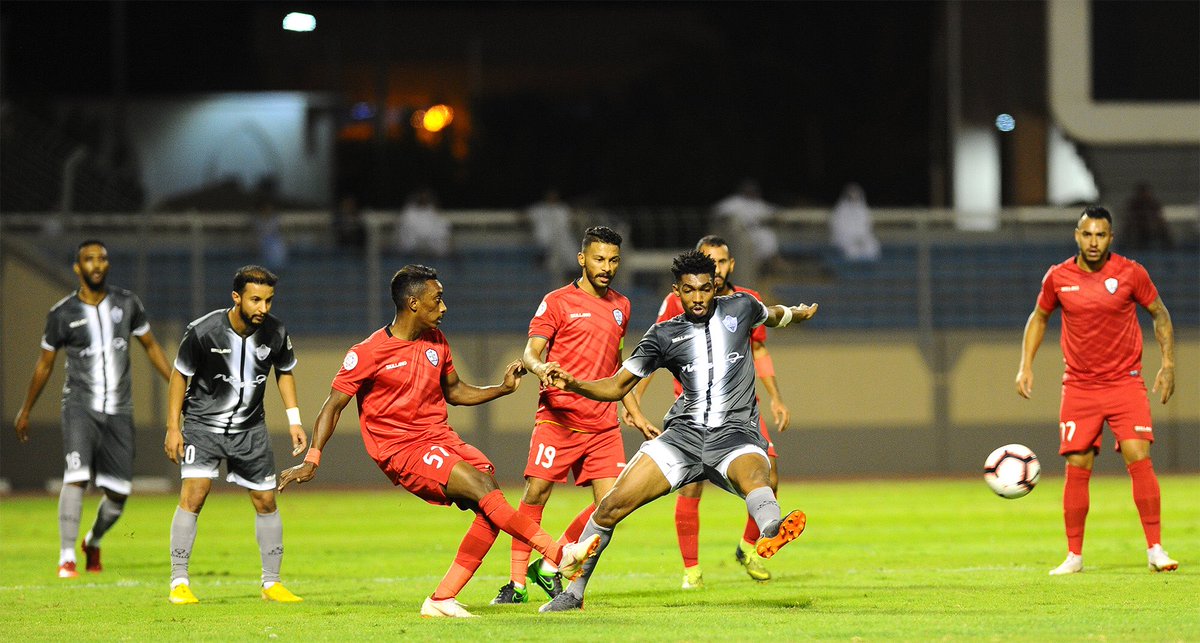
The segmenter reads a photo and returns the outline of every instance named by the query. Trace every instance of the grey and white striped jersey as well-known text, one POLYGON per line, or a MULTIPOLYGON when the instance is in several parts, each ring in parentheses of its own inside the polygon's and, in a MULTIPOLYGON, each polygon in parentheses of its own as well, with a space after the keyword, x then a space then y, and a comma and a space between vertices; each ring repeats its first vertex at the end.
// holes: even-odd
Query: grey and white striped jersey
POLYGON ((143 306, 137 296, 125 289, 109 286, 105 298, 94 306, 83 302, 76 291, 56 303, 50 310, 41 343, 42 348, 49 351, 66 350, 66 378, 63 390, 63 404, 76 404, 100 413, 111 414, 132 414, 129 349, 131 336, 140 336, 150 331, 143 306))
POLYGON ((186 422, 199 424, 214 431, 239 432, 253 428, 264 421, 263 399, 272 366, 279 373, 291 372, 297 363, 290 338, 281 322, 269 313, 254 333, 244 338, 233 329, 228 317, 229 308, 214 311, 194 321, 187 327, 174 364, 175 369, 190 379, 185 399, 183 414, 186 422))
POLYGON ((733 424, 759 429, 759 414, 755 394, 755 371, 750 341, 751 330, 765 322, 768 314, 766 307, 750 294, 740 292, 716 298, 713 303, 713 313, 706 322, 692 323, 684 314, 658 323, 650 328, 622 366, 637 377, 645 378, 658 368, 667 368, 683 386, 683 391, 664 418, 664 429, 681 420, 693 426, 713 428, 733 424))

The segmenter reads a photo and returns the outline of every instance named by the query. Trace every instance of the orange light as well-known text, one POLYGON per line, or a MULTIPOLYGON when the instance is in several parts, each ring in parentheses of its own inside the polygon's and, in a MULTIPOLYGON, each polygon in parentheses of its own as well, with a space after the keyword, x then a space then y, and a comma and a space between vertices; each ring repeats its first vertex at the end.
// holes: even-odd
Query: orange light
POLYGON ((431 107, 424 111, 422 120, 422 124, 425 129, 431 132, 437 132, 443 129, 451 123, 453 119, 453 110, 445 105, 439 104, 431 107))

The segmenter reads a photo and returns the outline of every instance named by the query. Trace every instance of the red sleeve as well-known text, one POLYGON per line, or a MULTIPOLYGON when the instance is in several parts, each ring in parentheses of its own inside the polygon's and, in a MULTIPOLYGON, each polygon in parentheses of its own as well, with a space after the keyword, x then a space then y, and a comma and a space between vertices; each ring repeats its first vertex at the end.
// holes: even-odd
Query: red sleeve
POLYGON ((1146 269, 1139 263, 1133 261, 1133 273, 1135 276, 1133 287, 1133 294, 1135 301, 1143 307, 1147 307, 1158 298, 1158 292, 1146 269))
POLYGON ((1059 302, 1057 290, 1054 284, 1053 274, 1057 266, 1053 266, 1047 270, 1042 279, 1041 290, 1037 300, 1037 306, 1045 312, 1049 313, 1059 306, 1059 302))
POLYGON ((623 313, 625 322, 621 326, 621 331, 620 335, 622 339, 622 347, 623 345, 623 339, 627 334, 630 318, 631 320, 631 303, 626 297, 622 303, 621 309, 623 313))
POLYGON ((547 295, 542 301, 530 322, 528 336, 532 337, 536 336, 545 338, 548 340, 553 339, 560 325, 559 307, 556 300, 547 295))
POLYGON ((372 380, 376 370, 374 355, 367 344, 358 344, 351 348, 344 358, 342 367, 335 376, 331 385, 333 389, 353 397, 365 382, 372 380))
POLYGON ((443 344, 445 348, 445 356, 441 375, 445 376, 455 371, 452 355, 448 341, 447 342, 443 336, 443 344))
POLYGON ((672 291, 666 295, 660 307, 656 320, 656 323, 675 317, 683 313, 682 304, 678 297, 672 291))

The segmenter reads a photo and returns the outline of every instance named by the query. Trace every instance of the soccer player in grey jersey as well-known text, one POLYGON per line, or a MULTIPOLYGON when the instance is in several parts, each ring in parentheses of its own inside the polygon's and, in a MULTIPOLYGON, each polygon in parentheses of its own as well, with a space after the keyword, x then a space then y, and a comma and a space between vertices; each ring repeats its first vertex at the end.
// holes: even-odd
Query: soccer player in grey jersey
POLYGON ((190 589, 188 564, 197 530, 197 520, 223 459, 227 464, 227 480, 247 489, 256 511, 256 533, 262 561, 262 598, 275 602, 298 602, 302 600, 279 583, 283 550, 282 525, 275 501, 275 465, 265 421, 263 398, 269 373, 274 367, 278 389, 286 409, 295 456, 307 446, 307 438, 300 419, 293 371, 296 361, 290 338, 280 321, 269 314, 278 277, 265 268, 251 265, 240 269, 233 280, 233 308, 214 311, 192 322, 185 331, 170 379, 167 426, 164 448, 169 459, 181 466, 182 485, 179 505, 173 517, 170 534, 172 577, 169 601, 179 605, 199 602, 190 589))
POLYGON ((134 449, 129 352, 130 336, 138 338, 153 366, 166 379, 169 372, 168 361, 152 333, 140 300, 131 292, 105 283, 110 266, 106 246, 99 240, 87 240, 79 244, 73 266, 81 287, 55 304, 49 312, 41 344, 42 350, 14 425, 19 441, 28 442, 29 414, 52 373, 58 350, 65 349, 67 374, 63 390, 61 414, 65 468, 59 502, 60 551, 58 573, 59 578, 77 578, 75 546, 78 535, 84 492, 89 479, 104 491, 94 524, 83 540, 87 571, 101 572, 100 545, 102 537, 120 517, 132 486, 134 449))
POLYGON ((781 327, 813 317, 818 305, 766 306, 746 292, 715 298, 715 262, 697 250, 681 254, 673 261, 674 290, 683 304, 684 314, 652 326, 617 373, 603 380, 580 381, 557 366, 549 376, 557 386, 595 400, 614 401, 626 395, 641 380, 659 368, 667 368, 683 385, 683 391, 664 419, 664 433, 644 443, 596 509, 580 539, 598 534, 601 540, 595 557, 584 564, 584 573, 561 594, 540 608, 544 613, 582 609, 585 586, 616 525, 637 508, 684 485, 706 479, 743 498, 762 535, 755 545, 760 557, 769 558, 803 531, 807 517, 798 509, 783 516, 770 485, 767 445, 759 430, 759 414, 754 390, 755 372, 751 354, 750 332, 756 326, 781 327))

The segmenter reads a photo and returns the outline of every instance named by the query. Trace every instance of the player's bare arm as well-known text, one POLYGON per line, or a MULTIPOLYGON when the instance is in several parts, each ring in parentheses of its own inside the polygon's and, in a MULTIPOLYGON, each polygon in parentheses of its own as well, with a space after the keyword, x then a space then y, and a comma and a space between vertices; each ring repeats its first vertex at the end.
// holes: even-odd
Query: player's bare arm
POLYGON ((633 388, 640 378, 622 367, 612 376, 601 380, 585 381, 576 380, 573 376, 560 368, 552 369, 550 376, 558 387, 597 401, 612 402, 618 401, 625 397, 633 388))
MULTIPOLYGON (((312 448, 318 452, 323 450, 328 440, 335 431, 342 412, 353 398, 335 389, 331 389, 329 395, 323 404, 315 421, 312 448)), ((310 480, 315 476, 319 465, 313 461, 306 458, 305 462, 282 471, 278 477, 277 491, 281 493, 287 485, 293 482, 301 484, 310 480)))
POLYGON ((1027 399, 1031 397, 1033 381, 1032 365, 1038 349, 1044 337, 1050 312, 1049 313, 1036 306, 1027 321, 1023 334, 1022 347, 1022 356, 1015 382, 1018 395, 1027 399))
POLYGON ((549 368, 558 366, 558 362, 544 362, 543 358, 548 344, 548 339, 540 336, 529 337, 522 356, 522 364, 527 371, 537 376, 543 385, 551 385, 546 373, 549 368))
POLYGON ((815 315, 818 308, 818 304, 814 303, 810 305, 802 304, 795 306, 773 305, 767 307, 768 315, 765 325, 772 328, 779 327, 783 327, 791 323, 801 322, 810 319, 815 315))
POLYGON ((1175 388, 1175 376, 1174 343, 1173 326, 1169 312, 1159 296, 1145 309, 1152 315, 1154 332, 1161 351, 1161 365, 1156 377, 1152 391, 1159 393, 1161 403, 1166 404, 1172 396, 1175 388))
POLYGON ((294 375, 290 372, 276 372, 277 383, 284 406, 288 411, 289 417, 289 431, 293 445, 292 455, 297 456, 308 446, 307 436, 299 419, 298 401, 294 375))
POLYGON ((137 338, 147 353, 148 358, 155 369, 165 380, 169 382, 172 369, 161 346, 157 341, 152 332, 148 331, 137 338))
POLYGON ((518 388, 521 377, 526 371, 521 361, 517 359, 506 366, 502 384, 480 387, 465 383, 458 376, 457 371, 452 371, 442 377, 442 387, 447 403, 458 406, 471 406, 485 403, 513 392, 518 388))
MULTIPOLYGON (((790 411, 782 400, 777 384, 776 376, 772 374, 764 375, 760 370, 757 377, 763 384, 770 398, 770 409, 777 428, 781 432, 786 431, 790 424, 790 411)), ((752 346, 752 355, 757 368, 759 364, 765 362, 769 363, 770 357, 768 349, 763 342, 753 341, 752 346)))
POLYGON ((164 443, 164 449, 168 458, 175 464, 179 464, 183 456, 184 442, 181 430, 181 419, 188 378, 176 369, 173 369, 169 380, 168 393, 167 425, 164 443))
POLYGON ((28 441, 29 414, 44 388, 53 370, 57 351, 42 349, 29 383, 25 399, 14 421, 14 427, 18 440, 23 443, 28 441))

